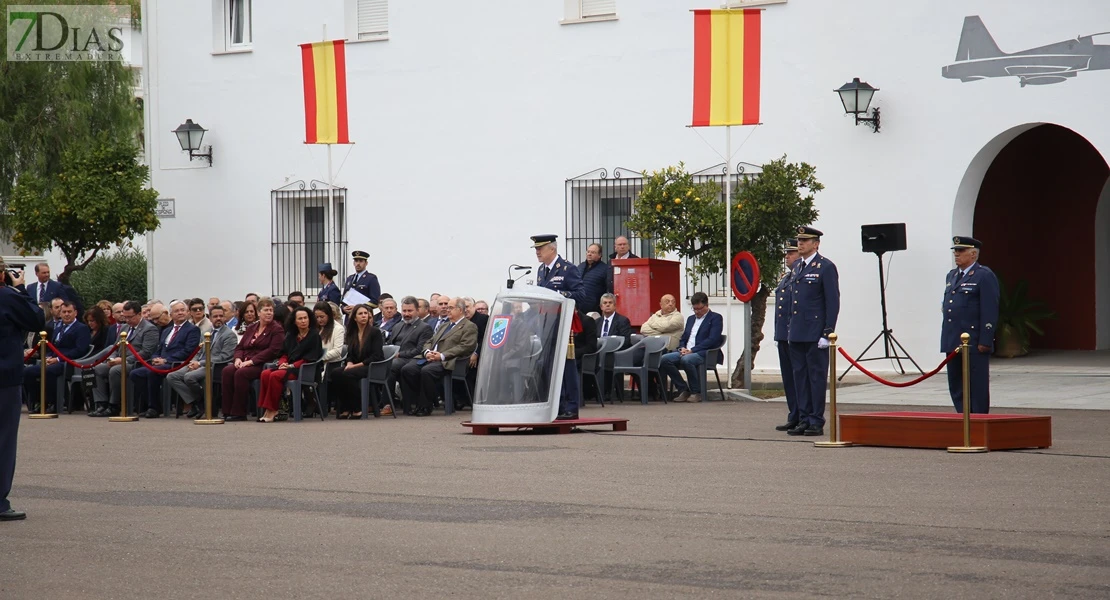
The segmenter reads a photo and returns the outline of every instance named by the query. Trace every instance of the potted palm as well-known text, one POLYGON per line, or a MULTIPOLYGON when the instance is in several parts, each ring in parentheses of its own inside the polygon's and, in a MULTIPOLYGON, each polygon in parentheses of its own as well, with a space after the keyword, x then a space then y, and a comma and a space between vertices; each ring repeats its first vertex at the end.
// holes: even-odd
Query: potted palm
POLYGON ((1043 335, 1044 331, 1038 323, 1043 320, 1056 318, 1056 313, 1046 308, 1045 302, 1029 299, 1028 294, 1028 282, 1024 280, 1020 281, 1008 292, 1005 283, 999 279, 1000 291, 999 314, 996 334, 995 355, 1004 358, 1012 358, 1025 355, 1029 352, 1031 333, 1043 335))

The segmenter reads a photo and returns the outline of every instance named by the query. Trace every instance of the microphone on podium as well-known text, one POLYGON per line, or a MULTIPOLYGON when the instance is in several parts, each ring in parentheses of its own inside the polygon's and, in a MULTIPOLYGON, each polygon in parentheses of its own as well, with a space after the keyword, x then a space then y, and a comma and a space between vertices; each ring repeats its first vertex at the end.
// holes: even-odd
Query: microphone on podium
POLYGON ((516 281, 532 272, 531 271, 531 267, 514 264, 509 267, 507 283, 506 282, 507 289, 512 289, 516 281), (520 271, 523 270, 526 272, 513 279, 513 271, 520 271))

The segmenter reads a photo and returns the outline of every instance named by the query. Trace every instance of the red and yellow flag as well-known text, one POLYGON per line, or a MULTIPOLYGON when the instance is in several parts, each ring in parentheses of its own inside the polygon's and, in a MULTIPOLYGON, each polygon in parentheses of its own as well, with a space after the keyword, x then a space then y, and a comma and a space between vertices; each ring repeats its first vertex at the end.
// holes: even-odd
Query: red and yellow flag
POLYGON ((345 46, 343 40, 301 44, 305 108, 305 144, 349 144, 346 85, 345 46))
POLYGON ((761 9, 741 10, 694 10, 694 73, 692 126, 750 125, 759 123, 760 83, 761 9))

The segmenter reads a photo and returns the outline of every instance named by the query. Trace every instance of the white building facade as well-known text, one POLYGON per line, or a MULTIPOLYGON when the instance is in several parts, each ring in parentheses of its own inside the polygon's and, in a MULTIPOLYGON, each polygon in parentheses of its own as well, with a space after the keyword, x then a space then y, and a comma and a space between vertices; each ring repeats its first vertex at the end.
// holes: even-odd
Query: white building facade
MULTIPOLYGON (((559 233, 568 257, 581 262, 587 240, 609 247, 636 190, 633 171, 679 163, 696 172, 722 163, 723 129, 690 130, 693 30, 691 8, 719 8, 721 3, 662 0, 546 0, 526 2, 315 0, 144 2, 146 143, 153 184, 176 208, 148 242, 156 297, 312 292, 315 264, 328 256, 321 239, 327 212, 326 179, 327 149, 305 143, 300 43, 345 37, 351 145, 333 148, 335 181, 342 199, 343 264, 352 249, 366 250, 384 291, 395 295, 462 294, 491 300, 503 284, 509 263, 535 263, 529 235, 559 233), (171 131, 188 118, 204 126, 214 161, 189 160, 171 131), (606 207, 578 201, 575 181, 612 182, 620 169, 625 188, 606 207)), ((926 369, 939 361, 940 302, 953 235, 974 235, 986 243, 981 260, 1009 281, 1029 280, 1032 293, 1060 313, 1038 346, 1074 349, 1110 348, 1110 116, 1110 36, 1076 37, 1110 30, 1110 5, 1103 0, 895 3, 878 0, 733 2, 762 8, 762 126, 733 129, 735 163, 756 165, 781 156, 813 164, 826 189, 817 196, 823 252, 839 266, 842 302, 838 332, 843 345, 858 353, 881 329, 876 255, 860 252, 861 224, 906 222, 909 249, 887 255, 890 324, 901 343, 926 369), (846 116, 833 90, 855 76, 879 88, 872 105, 882 108, 878 134, 846 116), (960 44, 966 21, 977 34, 960 44)), ((776 369, 769 324, 756 367, 776 369)), ((650 252, 650 240, 633 250, 650 252)))

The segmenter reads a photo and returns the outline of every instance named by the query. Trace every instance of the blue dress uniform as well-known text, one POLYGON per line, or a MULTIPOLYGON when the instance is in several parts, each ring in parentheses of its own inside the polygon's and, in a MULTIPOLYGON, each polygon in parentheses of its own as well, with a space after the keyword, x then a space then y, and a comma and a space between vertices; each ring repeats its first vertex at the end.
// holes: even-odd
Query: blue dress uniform
MULTIPOLYGON (((337 305, 341 304, 341 295, 337 285, 333 281, 329 281, 329 283, 322 287, 318 296, 318 301, 325 302, 323 301, 331 302, 337 305)), ((318 273, 326 275, 329 279, 333 279, 337 273, 333 268, 331 263, 322 263, 318 265, 318 273)))
MULTIPOLYGON (((576 306, 585 300, 584 295, 585 291, 577 267, 558 255, 549 270, 545 264, 539 265, 536 285, 558 292, 564 296, 575 300, 576 306)), ((559 415, 577 418, 581 400, 576 364, 573 359, 566 359, 562 381, 559 415)), ((532 236, 535 248, 554 242, 558 236, 551 234, 532 236)), ((569 314, 566 318, 572 318, 569 314)))
MULTIPOLYGON (((776 288, 775 293, 776 302, 774 326, 774 340, 777 344, 781 375, 788 409, 787 424, 775 427, 780 431, 785 431, 797 426, 800 420, 800 415, 797 403, 797 395, 789 349, 788 336, 789 319, 792 314, 793 272, 788 268, 776 288)), ((797 239, 792 239, 787 241, 784 252, 797 254, 797 239)))
MULTIPOLYGON (((990 269, 976 262, 963 271, 955 268, 947 274, 942 311, 941 351, 946 355, 961 345, 960 334, 969 333, 969 344, 971 412, 985 414, 989 413, 989 360, 994 344, 994 330, 998 319, 1000 291, 997 277, 990 269), (978 345, 989 347, 988 352, 979 352, 978 345)), ((963 372, 962 357, 958 356, 948 363, 947 370, 950 394, 957 412, 963 412, 962 382, 963 372)), ((953 249, 981 248, 979 240, 964 236, 953 237, 953 249)))
MULTIPOLYGON (((838 272, 832 261, 815 251, 808 262, 800 257, 796 263, 791 282, 792 290, 792 310, 788 324, 788 338, 791 364, 793 368, 799 414, 799 426, 787 432, 794 435, 822 435, 825 421, 824 413, 829 361, 828 348, 822 348, 819 342, 835 331, 840 306, 838 272)), ((799 227, 798 239, 819 239, 823 232, 810 227, 799 227)))
MULTIPOLYGON (((377 307, 381 293, 379 283, 377 277, 372 273, 364 270, 361 272, 357 272, 347 277, 344 284, 343 295, 345 296, 348 291, 353 288, 368 298, 373 309, 377 307)), ((363 251, 356 251, 352 252, 352 259, 368 260, 369 254, 363 251)))
MULTIPOLYGON (((14 288, 0 285, 0 520, 11 520, 23 518, 25 514, 12 511, 8 498, 11 489, 16 462, 17 436, 22 407, 21 389, 23 377, 23 346, 28 332, 41 330, 44 325, 43 313, 22 287, 14 288)), ((6 278, 6 267, 0 259, 0 268, 6 278)))

